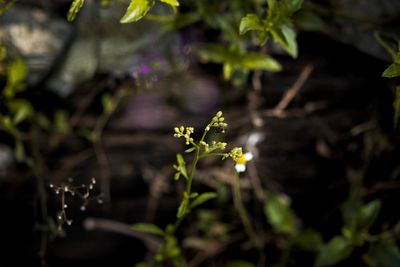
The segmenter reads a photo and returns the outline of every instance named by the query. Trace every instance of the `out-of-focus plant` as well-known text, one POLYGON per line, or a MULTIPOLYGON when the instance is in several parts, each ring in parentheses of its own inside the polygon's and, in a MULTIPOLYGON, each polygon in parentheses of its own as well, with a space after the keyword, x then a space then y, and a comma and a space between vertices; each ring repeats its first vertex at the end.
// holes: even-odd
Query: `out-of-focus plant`
MULTIPOLYGON (((390 78, 395 78, 400 76, 400 41, 397 37, 390 34, 384 34, 379 32, 375 32, 375 38, 392 58, 393 62, 382 74, 383 77, 390 78)), ((395 98, 393 103, 394 113, 394 128, 398 130, 400 118, 400 85, 396 83, 395 98)))

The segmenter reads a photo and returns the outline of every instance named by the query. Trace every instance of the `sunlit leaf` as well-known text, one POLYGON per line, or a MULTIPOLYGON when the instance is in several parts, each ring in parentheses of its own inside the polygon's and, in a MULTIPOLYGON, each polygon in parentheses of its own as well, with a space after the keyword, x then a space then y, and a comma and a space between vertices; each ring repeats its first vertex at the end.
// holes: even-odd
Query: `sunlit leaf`
POLYGON ((164 231, 160 228, 157 226, 153 224, 141 223, 136 223, 138 224, 133 224, 130 228, 137 231, 149 233, 157 235, 164 235, 164 231))
POLYGON ((283 25, 279 28, 273 29, 271 33, 275 41, 276 41, 294 58, 296 58, 298 53, 297 48, 296 36, 294 30, 288 26, 287 25, 283 25))
POLYGON ((82 7, 85 1, 86 0, 75 0, 72 2, 67 15, 67 20, 71 22, 72 21, 74 20, 77 14, 82 7))
POLYGON ((252 30, 260 31, 264 31, 264 28, 259 18, 256 14, 247 14, 246 17, 242 18, 240 23, 239 30, 240 34, 245 34, 247 31, 252 30))
POLYGON ((330 240, 327 244, 322 247, 320 252, 316 260, 315 266, 317 267, 328 266, 332 266, 345 259, 350 255, 354 248, 350 241, 346 238, 342 236, 336 236, 330 240))
POLYGON ((20 58, 15 60, 8 64, 8 69, 7 78, 8 78, 6 86, 3 91, 3 95, 7 98, 12 98, 16 95, 15 94, 21 91, 24 91, 26 87, 24 83, 23 82, 27 74, 27 68, 25 62, 21 59, 20 58))
POLYGON ((168 4, 172 6, 179 6, 179 4, 178 0, 158 0, 160 1, 168 4))
POLYGON ((247 53, 242 56, 242 57, 240 61, 241 66, 246 69, 253 70, 257 70, 257 69, 269 71, 274 72, 281 71, 282 69, 281 65, 274 59, 266 55, 263 55, 255 53, 247 53))
POLYGON ((131 1, 124 15, 119 22, 124 23, 128 23, 137 21, 144 17, 148 12, 155 2, 155 0, 131 0, 131 1))

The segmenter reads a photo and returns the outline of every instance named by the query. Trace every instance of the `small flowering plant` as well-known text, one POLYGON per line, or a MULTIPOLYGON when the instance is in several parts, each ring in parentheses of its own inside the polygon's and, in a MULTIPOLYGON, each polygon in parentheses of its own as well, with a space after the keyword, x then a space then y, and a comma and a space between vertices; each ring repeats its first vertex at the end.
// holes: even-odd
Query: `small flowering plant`
POLYGON ((195 131, 193 127, 188 127, 180 126, 174 128, 174 137, 184 139, 186 144, 190 146, 185 152, 188 153, 194 153, 194 157, 189 169, 183 156, 179 152, 177 155, 177 164, 173 165, 176 172, 173 179, 178 180, 182 177, 186 180, 186 188, 183 193, 183 197, 176 214, 177 218, 175 224, 170 224, 166 226, 164 230, 153 224, 137 223, 132 226, 132 229, 153 234, 163 236, 164 242, 153 259, 157 262, 169 262, 176 266, 186 266, 185 260, 182 256, 178 241, 174 234, 186 215, 194 208, 217 196, 215 192, 204 192, 200 194, 196 192, 192 192, 192 185, 194 173, 198 162, 200 159, 211 156, 217 156, 223 159, 232 158, 236 163, 235 167, 236 171, 233 179, 235 192, 234 196, 235 204, 247 233, 254 246, 261 249, 262 246, 255 235, 252 229, 244 209, 241 199, 238 180, 239 172, 245 171, 245 163, 253 157, 250 153, 243 154, 242 149, 237 147, 225 153, 227 143, 213 140, 210 141, 206 140, 207 135, 212 129, 224 133, 225 129, 228 125, 225 120, 221 111, 219 111, 206 126, 200 140, 196 141, 192 136, 195 131))
POLYGON ((227 153, 222 153, 226 149, 227 143, 223 142, 211 141, 211 143, 207 143, 205 139, 207 135, 211 130, 213 128, 225 134, 225 129, 228 125, 220 110, 212 119, 210 123, 205 128, 201 138, 197 143, 191 136, 194 132, 194 127, 186 127, 182 126, 174 128, 174 137, 179 138, 184 138, 187 144, 192 146, 184 152, 189 153, 194 152, 195 154, 189 173, 186 168, 186 163, 182 155, 178 153, 177 156, 177 165, 174 165, 174 169, 177 171, 174 176, 175 180, 179 180, 182 175, 187 181, 185 193, 184 191, 183 199, 178 209, 177 215, 178 219, 182 217, 194 207, 216 196, 215 193, 208 192, 200 195, 197 193, 191 191, 193 176, 198 160, 205 157, 212 156, 220 156, 225 159, 230 157, 237 162, 243 157, 242 148, 235 148, 227 153))

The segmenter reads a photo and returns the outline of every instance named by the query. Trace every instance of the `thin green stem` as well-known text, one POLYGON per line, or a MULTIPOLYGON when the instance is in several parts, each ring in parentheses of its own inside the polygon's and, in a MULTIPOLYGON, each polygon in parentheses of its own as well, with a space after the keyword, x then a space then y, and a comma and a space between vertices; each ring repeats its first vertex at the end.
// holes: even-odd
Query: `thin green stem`
POLYGON ((262 242, 258 239, 252 227, 249 219, 245 209, 243 203, 240 190, 239 175, 236 171, 235 173, 233 187, 234 199, 234 203, 236 208, 238 212, 246 233, 252 243, 259 251, 263 260, 265 259, 265 256, 263 250, 263 246, 262 242))

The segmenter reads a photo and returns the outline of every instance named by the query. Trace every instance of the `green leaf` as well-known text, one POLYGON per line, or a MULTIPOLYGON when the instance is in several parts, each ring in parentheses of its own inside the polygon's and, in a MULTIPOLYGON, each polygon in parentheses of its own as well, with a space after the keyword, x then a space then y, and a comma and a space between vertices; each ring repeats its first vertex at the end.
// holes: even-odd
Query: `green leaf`
POLYGON ((160 228, 157 226, 153 224, 141 223, 136 223, 138 224, 133 224, 131 227, 131 229, 142 232, 150 233, 152 234, 159 235, 163 236, 164 235, 164 231, 160 228))
POLYGON ((315 266, 317 267, 328 266, 332 266, 345 259, 350 255, 354 248, 350 241, 342 236, 337 236, 332 238, 329 242, 322 247, 320 252, 316 260, 315 266))
POLYGON ((290 16, 294 13, 300 9, 303 2, 303 0, 281 0, 280 3, 280 9, 279 11, 285 16, 290 16))
POLYGON ((360 211, 356 216, 356 225, 358 229, 367 231, 375 221, 380 211, 381 205, 381 201, 378 199, 376 199, 363 206, 360 211))
POLYGON ((26 119, 32 118, 34 114, 34 110, 31 104, 27 101, 23 99, 15 99, 10 101, 6 104, 11 114, 13 114, 13 122, 15 126, 26 119))
POLYGON ((179 180, 181 174, 182 173, 178 172, 176 174, 175 172, 174 179, 175 181, 179 180))
POLYGON ((282 69, 281 65, 274 59, 266 55, 264 55, 256 53, 248 53, 244 54, 240 61, 240 64, 243 68, 251 70, 255 70, 259 69, 274 72, 281 71, 282 69))
POLYGON ((206 192, 201 194, 197 197, 197 198, 192 201, 194 202, 191 202, 190 207, 192 209, 197 206, 202 204, 207 201, 211 199, 216 198, 217 194, 213 192, 206 192))
POLYGON ((363 258, 370 266, 389 267, 396 267, 400 266, 400 253, 399 248, 394 240, 382 240, 372 244, 367 254, 363 258))
POLYGON ((391 64, 383 73, 382 76, 385 77, 390 78, 399 77, 400 75, 400 63, 394 62, 396 63, 391 64))
POLYGON ((375 200, 359 208, 359 203, 356 199, 356 201, 349 201, 343 205, 342 209, 345 225, 342 229, 343 235, 347 237, 354 245, 363 245, 364 241, 361 235, 367 232, 376 219, 378 215, 380 210, 381 204, 380 200, 375 200))
POLYGON ((68 114, 66 113, 67 112, 62 110, 58 110, 55 112, 54 119, 54 128, 55 132, 60 133, 66 134, 67 133, 71 130, 70 129, 68 121, 68 114))
POLYGON ((196 148, 197 147, 193 147, 191 148, 190 148, 186 150, 185 149, 185 153, 189 153, 195 150, 196 148))
POLYGON ((324 22, 320 16, 313 12, 309 11, 301 10, 300 12, 296 13, 297 14, 293 17, 295 25, 301 29, 307 31, 322 31, 326 26, 324 22))
POLYGON ((307 251, 317 251, 322 247, 323 243, 323 241, 320 233, 312 229, 307 229, 295 235, 293 240, 294 244, 307 251))
POLYGON ((19 139, 16 139, 15 143, 14 154, 15 158, 17 162, 23 162, 26 158, 26 154, 23 142, 19 139))
POLYGON ((294 58, 296 58, 298 53, 297 48, 296 36, 294 30, 287 25, 283 25, 279 28, 278 28, 271 30, 271 33, 275 41, 276 41, 294 58))
POLYGON ((124 23, 129 23, 137 21, 144 17, 148 12, 155 2, 155 0, 131 0, 130 4, 127 9, 126 12, 119 22, 124 23))
POLYGON ((223 75, 225 80, 229 80, 232 76, 232 74, 233 74, 235 70, 235 66, 230 62, 227 62, 223 64, 223 75))
POLYGON ((102 101, 103 109, 104 113, 109 115, 113 112, 114 108, 114 107, 111 95, 107 93, 106 93, 102 95, 102 101))
POLYGON ((179 152, 177 155, 177 161, 180 168, 179 169, 183 176, 184 175, 186 178, 187 176, 186 164, 181 154, 179 152))
POLYGON ((203 60, 221 64, 225 62, 226 61, 231 59, 231 54, 230 56, 229 50, 226 46, 219 44, 208 44, 206 45, 202 45, 194 46, 193 48, 199 55, 203 60))
POLYGON ((182 217, 186 214, 187 210, 188 204, 189 203, 187 198, 184 198, 181 203, 179 207, 178 206, 177 218, 181 218, 182 217))
POLYGON ((74 20, 77 14, 82 7, 85 1, 86 0, 75 0, 72 2, 67 15, 67 20, 70 22, 74 20))
POLYGON ((400 117, 400 86, 397 86, 396 89, 396 94, 395 99, 393 103, 394 113, 394 128, 397 129, 399 125, 400 117))
POLYGON ((163 2, 172 6, 179 6, 179 4, 178 0, 158 0, 162 2, 163 2))
POLYGON ((268 221, 276 232, 281 233, 289 234, 293 234, 296 232, 295 225, 295 216, 293 212, 290 208, 286 201, 280 196, 272 192, 267 192, 267 196, 264 205, 264 212, 266 215, 268 221))
POLYGON ((23 83, 24 80, 27 74, 27 68, 25 62, 21 59, 20 58, 13 61, 7 66, 8 70, 7 77, 8 78, 6 86, 3 91, 3 95, 7 98, 10 99, 14 97, 17 92, 24 91, 26 87, 23 83))
POLYGON ((240 34, 242 35, 246 33, 248 31, 253 30, 260 31, 264 31, 264 28, 259 18, 256 14, 247 14, 246 17, 242 18, 240 23, 239 30, 240 34))
POLYGON ((264 45, 267 41, 270 35, 267 31, 263 31, 259 32, 259 42, 260 46, 264 45))

